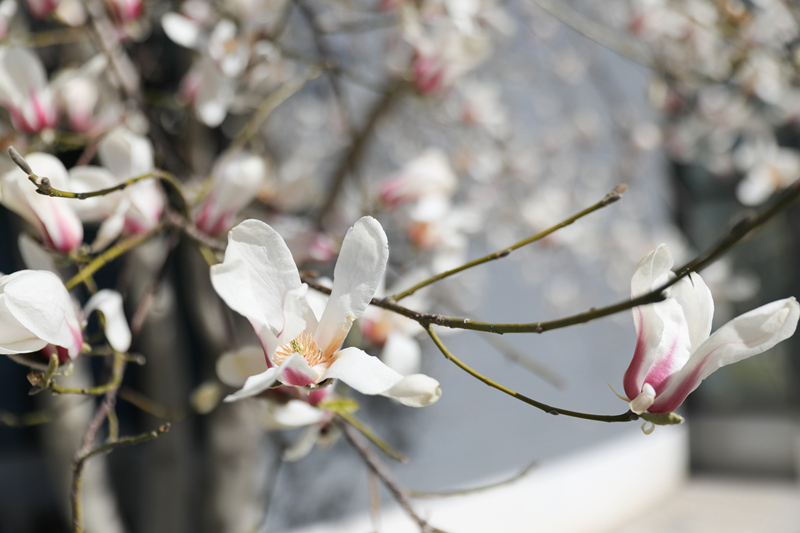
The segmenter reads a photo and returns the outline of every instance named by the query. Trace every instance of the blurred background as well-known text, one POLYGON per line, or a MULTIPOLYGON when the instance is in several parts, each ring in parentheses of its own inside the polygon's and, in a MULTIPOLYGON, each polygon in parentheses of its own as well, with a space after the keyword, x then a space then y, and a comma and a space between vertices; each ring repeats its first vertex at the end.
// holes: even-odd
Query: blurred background
MULTIPOLYGON (((127 179, 144 159, 178 177, 192 210, 189 222, 164 224, 154 237, 100 270, 96 285, 121 291, 142 365, 128 364, 115 406, 121 435, 133 435, 172 421, 170 432, 154 441, 90 459, 83 488, 87 531, 418 531, 396 507, 346 439, 322 438, 307 456, 294 462, 283 459, 308 429, 264 431, 256 402, 217 403, 231 389, 214 372, 219 354, 258 343, 248 322, 225 307, 213 290, 199 245, 224 243, 226 230, 245 217, 263 219, 282 234, 302 272, 331 277, 342 236, 360 215, 374 215, 388 232, 390 252, 385 295, 538 233, 600 200, 620 182, 629 185, 623 199, 503 258, 438 283, 406 300, 409 308, 491 322, 529 322, 559 318, 626 299, 637 262, 664 241, 680 266, 716 242, 737 222, 800 177, 799 7, 780 0, 616 0, 604 2, 532 0, 400 0, 58 1, 1 1, 0 144, 55 155, 70 169, 92 163, 127 179), (103 146, 121 131, 150 148, 125 151, 127 174, 103 146), (208 224, 202 210, 216 194, 236 207, 230 216, 208 224), (35 120, 22 120, 33 99, 35 120), (383 504, 380 528, 370 519, 383 504), (12 49, 33 54, 12 60, 12 49)), ((483 518, 503 531, 616 531, 692 480, 759 480, 793 492, 800 461, 798 343, 793 338, 764 354, 716 372, 681 408, 689 423, 643 436, 638 424, 606 424, 545 414, 476 381, 445 359, 423 333, 382 315, 366 315, 347 340, 390 363, 437 378, 444 394, 435 405, 417 410, 351 392, 361 405, 358 416, 410 462, 389 464, 402 487, 415 492, 451 491, 495 483, 537 463, 521 481, 474 495, 475 500, 432 503, 423 517, 447 531, 487 530, 483 521, 457 523, 458 514, 483 518), (576 502, 592 503, 590 524, 569 522, 576 502), (498 493, 511 508, 491 500, 498 493)), ((635 333, 629 311, 586 324, 542 334, 491 335, 462 330, 441 335, 453 353, 488 377, 520 393, 561 408, 600 414, 622 414, 628 406, 615 396, 634 351, 635 333)), ((69 466, 99 400, 79 395, 29 394, 28 367, 0 356, 0 533, 69 532, 69 466)), ((798 294, 798 209, 793 205, 702 273, 715 299, 714 328, 763 303, 798 294)), ((18 215, 14 198, 2 193, 0 269, 4 274, 49 263, 67 279, 76 271, 68 253, 52 254, 44 237, 18 215)), ((87 386, 107 380, 108 361, 83 357, 63 384, 87 386)), ((97 254, 102 220, 83 216, 85 253, 97 254)), ((162 222, 179 210, 174 196, 163 196, 162 222)), ((2 172, 20 172, 3 156, 2 172)))

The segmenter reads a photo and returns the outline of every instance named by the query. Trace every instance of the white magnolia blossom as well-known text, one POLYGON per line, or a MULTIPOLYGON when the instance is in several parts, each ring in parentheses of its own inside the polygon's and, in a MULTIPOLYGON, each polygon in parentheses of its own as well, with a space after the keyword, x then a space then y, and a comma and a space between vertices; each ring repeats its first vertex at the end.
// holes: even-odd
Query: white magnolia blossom
POLYGON ((20 354, 38 351, 50 345, 64 349, 69 358, 73 359, 80 354, 83 344, 81 322, 71 298, 60 278, 51 272, 45 271, 24 270, 0 277, 0 354, 20 354))
POLYGON ((13 125, 17 130, 27 134, 34 134, 56 126, 58 122, 58 116, 54 91, 48 83, 47 75, 40 59, 36 54, 26 49, 0 46, 0 104, 9 111, 13 125))
MULTIPOLYGON (((83 237, 83 227, 81 221, 73 208, 77 204, 72 200, 51 197, 37 193, 34 184, 30 182, 26 173, 16 167, 0 177, 0 203, 15 212, 35 227, 48 247, 60 253, 67 253, 75 250, 81 245, 83 237)), ((47 177, 54 188, 62 190, 71 190, 71 184, 68 172, 60 160, 49 154, 36 152, 26 155, 26 161, 34 172, 41 177, 47 177)))
POLYGON ((213 168, 212 172, 213 188, 197 208, 195 218, 197 227, 210 235, 216 235, 230 229, 237 215, 255 196, 268 177, 268 168, 264 158, 252 153, 240 151, 222 153, 213 168))
POLYGON ((380 197, 382 202, 389 206, 395 207, 401 204, 415 201, 428 196, 449 196, 454 192, 458 183, 457 178, 449 162, 447 155, 439 149, 429 149, 414 159, 408 162, 401 170, 384 181, 380 188, 380 197))
MULTIPOLYGON (((121 195, 107 195, 102 198, 109 198, 98 203, 109 215, 117 218, 112 224, 128 233, 138 234, 148 231, 158 225, 164 206, 164 200, 155 179, 145 179, 125 188, 121 195)), ((148 138, 137 134, 124 127, 119 127, 103 137, 98 146, 98 156, 102 164, 113 176, 113 181, 104 187, 116 185, 125 180, 146 174, 154 170, 154 151, 152 143, 148 138)), ((97 180, 108 179, 107 175, 96 174, 93 178, 97 180)))
POLYGON ((388 396, 410 406, 423 406, 436 402, 442 393, 438 382, 428 376, 417 374, 405 378, 362 350, 354 347, 339 349, 354 321, 363 314, 383 277, 388 257, 388 246, 385 234, 379 223, 371 217, 363 217, 349 230, 344 240, 335 269, 332 293, 321 317, 316 316, 306 298, 308 287, 300 281, 299 273, 288 248, 280 235, 267 225, 257 220, 247 220, 231 230, 223 264, 211 267, 211 280, 216 291, 231 308, 246 317, 254 327, 264 350, 267 369, 248 378, 241 390, 225 399, 231 401, 253 396, 279 384, 316 388, 331 379, 339 379, 362 394, 388 396))
MULTIPOLYGON (((711 292, 698 274, 693 273, 666 289, 667 300, 634 308, 633 313, 637 336, 637 342, 633 359, 625 374, 623 384, 633 412, 668 413, 677 409, 691 392, 695 390, 705 378, 721 367, 735 363, 763 352, 791 336, 795 331, 800 313, 800 305, 793 297, 773 302, 748 312, 728 322, 710 336, 714 307, 711 292)), ((640 296, 660 286, 672 277, 673 258, 667 246, 663 244, 639 262, 631 283, 632 297, 640 296)))

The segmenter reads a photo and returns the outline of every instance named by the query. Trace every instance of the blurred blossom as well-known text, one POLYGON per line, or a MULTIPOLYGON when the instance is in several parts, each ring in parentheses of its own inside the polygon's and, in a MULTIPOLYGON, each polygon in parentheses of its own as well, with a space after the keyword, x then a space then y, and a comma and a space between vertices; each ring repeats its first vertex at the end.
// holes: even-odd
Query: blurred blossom
POLYGON ((466 81, 459 86, 459 91, 463 99, 461 110, 461 119, 467 124, 474 125, 484 128, 494 137, 502 138, 507 135, 510 127, 508 112, 502 101, 500 86, 497 84, 474 81, 466 81))
MULTIPOLYGON (((0 203, 21 216, 37 230, 47 246, 57 252, 68 253, 76 250, 83 242, 83 226, 70 201, 39 194, 34 184, 30 182, 27 175, 21 169, 15 168, 4 174, 0 180, 0 203)), ((49 154, 41 153, 33 153, 26 156, 26 160, 36 174, 41 177, 48 177, 53 188, 70 191, 72 186, 70 178, 66 169, 59 159, 49 154)))
MULTIPOLYGON (((114 175, 116 184, 129 179, 149 173, 155 169, 152 142, 146 137, 136 134, 124 127, 119 127, 103 137, 98 146, 98 156, 103 166, 114 175)), ((150 230, 158 224, 164 207, 164 199, 154 178, 140 181, 124 189, 122 197, 114 212, 124 217, 124 231, 131 233, 142 233, 150 230)))
POLYGON ((261 187, 267 183, 268 177, 268 168, 265 159, 249 152, 235 151, 229 151, 220 155, 211 172, 213 187, 197 208, 195 217, 198 228, 209 234, 214 235, 224 232, 231 228, 239 212, 252 201, 261 187))
POLYGON ((382 202, 387 206, 396 207, 406 203, 415 201, 426 196, 435 195, 450 195, 455 189, 457 185, 457 179, 452 169, 445 153, 437 149, 430 149, 408 163, 396 174, 388 178, 381 186, 379 194, 382 202))
POLYGON ((54 93, 48 82, 44 67, 36 54, 26 49, 0 46, 0 103, 9 111, 14 127, 23 133, 34 134, 56 126, 58 122, 58 116, 54 93))
POLYGON ((25 0, 26 6, 29 12, 36 18, 45 18, 57 8, 61 0, 25 0))

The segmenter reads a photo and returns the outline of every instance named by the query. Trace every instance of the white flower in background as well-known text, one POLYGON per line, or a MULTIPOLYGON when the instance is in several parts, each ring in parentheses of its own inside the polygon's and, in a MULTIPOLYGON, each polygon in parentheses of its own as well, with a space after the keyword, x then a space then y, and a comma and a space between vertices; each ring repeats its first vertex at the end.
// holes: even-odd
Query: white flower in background
POLYGON ((199 56, 182 82, 181 93, 184 98, 193 104, 200 120, 209 127, 219 126, 226 116, 235 99, 237 80, 244 72, 250 60, 252 50, 249 42, 240 33, 236 23, 228 19, 219 20, 208 7, 202 8, 195 2, 186 2, 181 6, 183 14, 171 12, 165 14, 161 21, 165 33, 175 43, 198 52, 199 56))
POLYGON ((382 183, 379 193, 381 201, 387 206, 396 207, 404 203, 416 201, 424 197, 434 195, 450 196, 457 186, 457 178, 445 153, 438 149, 430 149, 408 163, 397 173, 387 179, 382 183))
MULTIPOLYGON (((0 180, 0 203, 18 214, 35 227, 48 247, 60 253, 67 253, 75 250, 81 245, 83 237, 83 227, 81 221, 73 208, 76 201, 62 198, 54 198, 36 193, 37 189, 29 180, 27 175, 21 169, 15 168, 4 174, 0 180)), ((64 190, 70 190, 70 181, 66 168, 55 156, 43 153, 33 153, 26 156, 26 160, 34 172, 41 177, 47 177, 54 188, 64 190)))
MULTIPOLYGON (((98 146, 98 155, 101 163, 116 177, 114 185, 131 178, 146 174, 154 170, 154 151, 152 143, 148 138, 134 133, 125 127, 119 127, 103 137, 98 146)), ((155 179, 146 179, 126 188, 119 209, 124 213, 124 230, 128 233, 142 233, 150 230, 158 224, 164 207, 164 199, 155 179)))
POLYGON ((741 182, 737 185, 736 192, 737 199, 745 205, 757 205, 768 199, 773 193, 786 187, 800 177, 800 152, 794 149, 780 146, 773 142, 756 142, 749 146, 742 146, 735 155, 738 165, 747 167, 746 173, 741 182))
POLYGON ((263 157, 248 152, 238 151, 233 152, 229 151, 221 155, 217 160, 211 172, 213 187, 197 208, 195 218, 197 227, 208 234, 215 235, 228 230, 233 224, 238 213, 251 202, 263 185, 267 182, 268 174, 267 163, 263 157))
POLYGON ((26 49, 0 46, 0 104, 9 111, 13 125, 17 130, 27 134, 34 134, 56 126, 58 122, 58 116, 54 93, 47 80, 45 69, 37 55, 26 49))
POLYGON ((459 78, 486 58, 489 52, 489 39, 479 28, 461 18, 439 17, 429 21, 411 2, 400 5, 401 24, 404 38, 414 48, 414 57, 410 74, 411 79, 419 92, 423 94, 439 93, 449 88, 459 78))
MULTIPOLYGON (((368 306, 359 322, 361 333, 368 342, 381 348, 380 359, 388 366, 403 376, 419 372, 422 356, 420 346, 415 337, 424 332, 423 328, 415 321, 401 315, 376 306, 368 306)), ((427 310, 427 302, 420 291, 403 300, 403 305, 421 312, 427 310)), ((412 273, 396 283, 396 286, 406 288, 428 277, 420 271, 412 273)), ((382 297, 399 291, 397 290, 385 291, 381 285, 375 297, 382 297)))
POLYGON ((57 90, 60 106, 72 129, 79 132, 87 132, 100 125, 95 115, 97 107, 101 97, 99 79, 108 65, 108 61, 105 55, 98 55, 88 61, 80 69, 64 69, 53 79, 53 85, 57 90))
MULTIPOLYGON (((776 301, 748 312, 732 320, 710 335, 714 310, 714 303, 709 289, 698 274, 692 273, 666 290, 667 297, 664 301, 637 307, 632 310, 637 334, 637 342, 633 359, 622 380, 633 412, 665 413, 674 412, 702 381, 719 368, 759 354, 791 336, 795 331, 800 313, 800 304, 793 298, 776 301)), ((631 282, 631 297, 640 296, 660 286, 672 277, 673 258, 667 246, 662 244, 642 260, 637 267, 631 282)))
POLYGON ((409 214, 409 223, 407 227, 408 238, 421 249, 433 253, 431 267, 436 272, 446 271, 463 264, 466 260, 468 248, 468 235, 477 231, 481 228, 483 217, 479 211, 467 203, 456 207, 448 198, 433 195, 423 198, 413 206, 409 214))
POLYGON ((142 0, 105 0, 105 3, 114 19, 118 22, 124 24, 136 20, 141 16, 143 8, 143 4, 142 0))
POLYGON ((279 234, 261 221, 247 220, 230 231, 224 262, 211 268, 211 280, 216 291, 231 308, 246 317, 254 327, 264 350, 267 369, 248 378, 240 391, 228 397, 228 401, 254 396, 276 385, 284 385, 315 388, 332 379, 339 379, 362 394, 390 396, 407 405, 422 406, 435 402, 442 394, 438 382, 427 376, 417 374, 405 378, 362 350, 354 347, 339 349, 354 321, 363 314, 383 277, 388 256, 386 237, 379 223, 371 217, 363 217, 349 230, 344 240, 335 269, 332 293, 321 317, 317 318, 306 297, 308 287, 300 281, 299 273, 288 248, 279 234))
POLYGON ((502 101, 501 96, 500 86, 496 84, 474 81, 465 82, 460 84, 459 91, 463 99, 460 109, 460 119, 467 124, 483 127, 494 137, 505 137, 508 133, 510 123, 507 110, 502 101))
POLYGON ((68 359, 73 359, 80 354, 83 344, 81 323, 71 298, 62 281, 53 272, 28 270, 23 270, 12 274, 0 277, 0 353, 10 355, 20 354, 38 351, 50 344, 63 350, 68 359))

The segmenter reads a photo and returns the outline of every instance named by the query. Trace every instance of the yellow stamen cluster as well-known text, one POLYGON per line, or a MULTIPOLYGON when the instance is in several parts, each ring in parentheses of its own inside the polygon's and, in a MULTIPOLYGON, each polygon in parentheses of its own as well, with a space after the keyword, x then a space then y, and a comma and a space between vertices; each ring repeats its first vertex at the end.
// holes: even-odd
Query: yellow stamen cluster
POLYGON ((304 331, 302 334, 290 342, 278 348, 273 357, 274 363, 279 365, 287 358, 295 353, 301 354, 312 367, 327 361, 331 357, 322 352, 311 334, 304 331))

